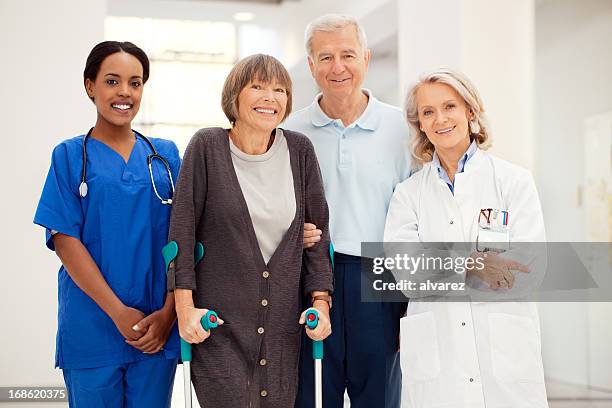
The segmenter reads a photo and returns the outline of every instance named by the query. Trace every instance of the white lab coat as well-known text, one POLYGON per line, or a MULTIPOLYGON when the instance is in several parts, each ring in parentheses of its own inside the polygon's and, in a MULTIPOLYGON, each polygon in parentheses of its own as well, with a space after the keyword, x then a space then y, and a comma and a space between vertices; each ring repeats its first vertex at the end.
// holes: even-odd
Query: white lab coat
MULTIPOLYGON (((410 300, 406 316, 401 321, 401 362, 403 375, 402 408, 539 408, 548 407, 543 374, 539 320, 535 304, 528 302, 447 302, 443 296, 410 300)), ((475 242, 478 232, 478 215, 481 208, 494 208, 509 211, 510 242, 545 242, 544 225, 540 203, 533 179, 529 171, 478 150, 466 164, 464 173, 455 174, 454 196, 431 163, 396 187, 389 209, 384 236, 385 242, 475 242)))

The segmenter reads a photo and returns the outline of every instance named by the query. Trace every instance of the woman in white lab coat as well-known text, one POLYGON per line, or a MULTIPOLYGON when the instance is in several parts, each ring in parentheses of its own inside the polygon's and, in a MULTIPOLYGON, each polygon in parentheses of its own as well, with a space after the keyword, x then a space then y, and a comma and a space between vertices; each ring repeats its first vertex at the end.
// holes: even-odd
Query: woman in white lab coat
MULTIPOLYGON (((411 147, 413 156, 423 165, 422 169, 396 187, 389 209, 384 236, 385 242, 476 242, 482 226, 481 210, 491 209, 503 221, 499 228, 509 232, 509 242, 545 242, 545 236, 542 212, 534 181, 529 171, 485 153, 489 135, 482 102, 474 86, 461 74, 448 70, 437 70, 423 77, 407 94, 406 114, 415 136, 411 147)), ((487 302, 463 301, 443 295, 411 299, 406 316, 401 320, 401 354, 403 378, 402 406, 413 408, 534 408, 547 407, 542 361, 539 321, 535 304, 528 302, 487 302)), ((501 254, 489 252, 482 270, 468 271, 462 279, 491 291, 509 293, 522 277, 530 275, 530 268, 501 254)))

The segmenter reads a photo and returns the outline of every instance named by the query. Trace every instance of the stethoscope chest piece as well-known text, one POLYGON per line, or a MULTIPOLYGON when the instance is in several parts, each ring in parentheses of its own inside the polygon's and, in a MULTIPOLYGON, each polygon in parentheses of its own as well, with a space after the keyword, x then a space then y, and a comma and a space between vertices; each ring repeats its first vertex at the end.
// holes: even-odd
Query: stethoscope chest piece
POLYGON ((87 196, 88 190, 88 186, 86 182, 84 181, 80 183, 79 188, 79 193, 82 198, 84 198, 87 196))

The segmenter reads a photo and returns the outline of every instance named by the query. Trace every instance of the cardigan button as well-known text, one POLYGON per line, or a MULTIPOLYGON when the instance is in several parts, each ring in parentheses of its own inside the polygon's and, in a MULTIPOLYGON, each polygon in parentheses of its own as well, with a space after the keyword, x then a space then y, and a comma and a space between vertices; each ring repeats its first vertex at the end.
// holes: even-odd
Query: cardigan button
POLYGON ((262 397, 266 397, 268 394, 266 390, 262 390, 260 393, 260 394, 262 397))
POLYGON ((268 271, 264 271, 262 274, 263 278, 267 279, 267 277, 268 279, 270 275, 268 271))
POLYGON ((261 305, 265 307, 266 306, 268 305, 268 300, 266 299, 262 299, 261 301, 261 305))
POLYGON ((259 327, 257 330, 258 334, 263 334, 265 331, 263 327, 259 327))
POLYGON ((265 359, 261 359, 259 362, 259 363, 261 366, 265 366, 267 364, 267 360, 265 359))

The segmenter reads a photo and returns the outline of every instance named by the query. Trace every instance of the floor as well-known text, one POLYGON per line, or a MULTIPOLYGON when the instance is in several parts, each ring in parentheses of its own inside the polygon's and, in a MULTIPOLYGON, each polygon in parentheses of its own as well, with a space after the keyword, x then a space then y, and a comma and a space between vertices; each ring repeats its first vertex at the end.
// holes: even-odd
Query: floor
POLYGON ((595 390, 591 390, 581 387, 558 383, 550 382, 546 384, 550 408, 612 408, 612 391, 606 392, 595 390))
MULTIPOLYGON (((547 391, 549 402, 549 408, 612 408, 612 391, 606 392, 594 390, 590 390, 583 387, 576 386, 553 382, 547 383, 547 391)), ((179 366, 176 377, 173 395, 172 408, 184 408, 183 383, 182 366, 179 366)), ((193 408, 200 408, 194 393, 193 398, 193 408)), ((348 399, 345 395, 345 408, 349 408, 350 404, 348 399)))

